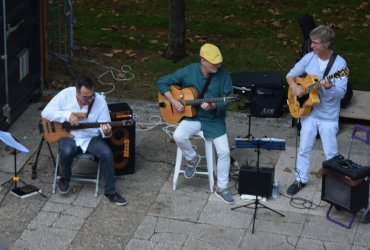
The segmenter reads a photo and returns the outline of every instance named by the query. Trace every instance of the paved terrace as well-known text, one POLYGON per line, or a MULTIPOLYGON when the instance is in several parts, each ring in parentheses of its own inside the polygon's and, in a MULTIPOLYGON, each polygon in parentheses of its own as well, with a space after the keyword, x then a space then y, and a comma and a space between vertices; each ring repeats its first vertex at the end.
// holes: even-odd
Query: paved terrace
MULTIPOLYGON (((37 127, 40 116, 41 103, 30 104, 28 108, 8 130, 30 150, 30 154, 17 154, 17 166, 21 180, 39 187, 47 198, 37 195, 23 199, 18 198, 11 194, 6 197, 0 208, 0 249, 191 249, 340 249, 367 250, 370 246, 370 226, 361 222, 361 212, 356 217, 355 221, 349 230, 327 220, 325 215, 329 205, 321 199, 321 178, 317 173, 324 158, 321 146, 318 138, 312 157, 311 175, 308 185, 296 196, 303 199, 295 199, 285 196, 286 187, 294 180, 293 175, 296 150, 296 129, 291 127, 291 120, 288 114, 280 118, 273 119, 251 118, 251 134, 256 137, 274 137, 286 140, 286 151, 261 150, 260 166, 275 168, 275 179, 279 182, 282 194, 277 200, 268 199, 262 203, 284 214, 284 218, 266 209, 258 208, 255 224, 255 231, 252 235, 253 209, 243 207, 235 210, 230 209, 236 206, 246 204, 250 202, 241 199, 237 191, 237 179, 239 171, 235 165, 231 170, 230 187, 235 196, 236 204, 232 206, 224 204, 210 191, 207 177, 195 177, 189 180, 180 175, 177 190, 172 191, 172 180, 175 161, 176 147, 164 130, 165 124, 152 124, 158 121, 159 112, 155 103, 132 100, 127 100, 137 119, 135 174, 118 176, 116 180, 117 189, 128 201, 128 206, 120 207, 108 202, 101 194, 95 199, 93 184, 72 184, 69 195, 51 194, 53 164, 47 145, 43 146, 37 166, 38 170, 36 179, 31 179, 31 168, 35 161, 37 148, 41 138, 37 127)), ((246 113, 230 112, 227 117, 230 145, 234 145, 234 138, 248 135, 248 117, 246 113)), ((13 174, 14 160, 9 149, 0 142, 0 182, 5 183, 13 174)), ((255 166, 257 157, 255 149, 237 149, 232 150, 233 157, 238 163, 240 167, 246 163, 255 166)), ((353 124, 347 122, 341 124, 341 130, 338 136, 340 151, 345 155, 348 150, 353 124)), ((356 142, 352 150, 351 159, 361 164, 366 164, 367 146, 356 142)), ((350 218, 348 214, 335 211, 333 216, 345 222, 350 218)), ((5 186, 0 194, 0 199, 5 195, 5 186)), ((51 145, 53 152, 57 149, 56 145, 51 145)), ((121 100, 108 100, 113 103, 121 100)))

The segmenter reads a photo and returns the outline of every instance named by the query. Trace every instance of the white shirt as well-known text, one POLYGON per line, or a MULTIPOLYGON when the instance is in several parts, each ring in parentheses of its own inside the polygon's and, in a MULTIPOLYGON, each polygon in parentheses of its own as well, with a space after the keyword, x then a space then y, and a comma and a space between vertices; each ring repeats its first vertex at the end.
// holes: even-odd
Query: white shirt
MULTIPOLYGON (((70 117, 73 112, 82 112, 87 113, 88 109, 87 105, 81 108, 77 100, 75 87, 68 87, 59 92, 56 96, 54 96, 41 113, 42 118, 46 119, 50 121, 54 121, 62 123, 67 121, 68 123, 70 117)), ((80 123, 93 122, 103 123, 111 121, 108 106, 103 96, 95 92, 95 99, 87 119, 80 119, 80 123)), ((71 135, 73 135, 77 146, 80 146, 85 153, 91 139, 96 136, 100 133, 104 136, 99 126, 98 128, 78 129, 69 131, 71 135)))

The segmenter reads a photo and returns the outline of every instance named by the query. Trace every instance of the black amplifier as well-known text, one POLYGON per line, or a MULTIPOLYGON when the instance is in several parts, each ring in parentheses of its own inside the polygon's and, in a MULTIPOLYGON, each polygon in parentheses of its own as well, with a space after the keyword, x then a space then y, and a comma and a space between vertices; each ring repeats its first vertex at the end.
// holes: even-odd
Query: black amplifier
POLYGON ((121 103, 114 103, 108 104, 108 107, 110 112, 110 116, 112 120, 112 121, 121 120, 128 120, 133 118, 133 112, 129 105, 127 103, 123 102, 121 103))

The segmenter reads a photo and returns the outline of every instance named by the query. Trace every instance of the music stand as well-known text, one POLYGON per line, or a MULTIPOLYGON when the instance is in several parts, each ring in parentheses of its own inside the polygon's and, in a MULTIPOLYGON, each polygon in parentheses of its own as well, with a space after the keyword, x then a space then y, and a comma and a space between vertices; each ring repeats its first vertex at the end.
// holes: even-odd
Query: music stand
POLYGON ((260 150, 262 148, 274 150, 280 150, 285 148, 285 141, 283 140, 271 138, 243 138, 245 139, 240 138, 236 138, 236 147, 243 148, 257 148, 256 176, 256 191, 255 198, 254 202, 249 203, 245 205, 241 205, 230 209, 233 210, 243 207, 249 208, 250 205, 254 205, 253 224, 252 231, 252 235, 254 232, 255 222, 257 210, 259 208, 264 208, 270 210, 275 213, 279 214, 280 216, 285 217, 283 214, 259 202, 258 196, 259 184, 259 180, 260 170, 259 168, 260 150))
POLYGON ((12 154, 14 155, 14 173, 13 177, 1 185, 1 187, 8 186, 8 188, 5 194, 1 200, 0 202, 0 206, 10 191, 15 195, 18 197, 23 198, 28 197, 35 194, 39 194, 45 198, 47 198, 46 196, 42 194, 40 189, 32 185, 28 184, 21 180, 19 176, 17 174, 17 161, 16 163, 17 150, 24 153, 29 153, 29 150, 17 141, 10 133, 6 132, 0 131, 0 140, 1 140, 7 145, 13 148, 14 150, 12 154), (24 186, 22 187, 18 187, 16 183, 20 182, 24 184, 24 186), (11 191, 12 183, 14 187, 11 191))

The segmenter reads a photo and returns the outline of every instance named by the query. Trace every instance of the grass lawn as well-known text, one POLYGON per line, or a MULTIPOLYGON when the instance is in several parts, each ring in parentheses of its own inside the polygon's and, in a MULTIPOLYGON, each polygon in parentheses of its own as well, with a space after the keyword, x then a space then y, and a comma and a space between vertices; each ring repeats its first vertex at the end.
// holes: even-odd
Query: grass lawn
MULTIPOLYGON (((116 81, 108 74, 101 77, 105 82, 114 83, 115 89, 110 95, 126 98, 156 100, 157 92, 155 83, 159 77, 187 64, 198 60, 199 47, 206 41, 218 45, 224 57, 223 65, 229 72, 269 70, 277 71, 284 77, 298 58, 303 40, 302 32, 297 21, 298 17, 306 13, 313 15, 316 24, 325 24, 333 26, 337 34, 334 50, 345 58, 350 69, 350 81, 354 89, 370 91, 370 77, 368 73, 370 62, 370 29, 370 2, 351 0, 343 1, 297 0, 293 1, 281 0, 233 0, 192 0, 186 1, 187 49, 189 56, 180 62, 174 63, 163 58, 161 54, 168 41, 169 0, 75 0, 73 10, 77 22, 74 29, 75 43, 78 48, 72 66, 76 72, 82 72, 98 77, 111 67, 119 70, 124 65, 130 66, 129 74, 116 71, 116 81), (131 77, 131 73, 135 75, 130 81, 120 81, 126 77, 131 77)), ((111 85, 104 85, 99 88, 104 91, 111 91, 111 85)), ((53 70, 58 69, 57 63, 51 63, 53 70)))

